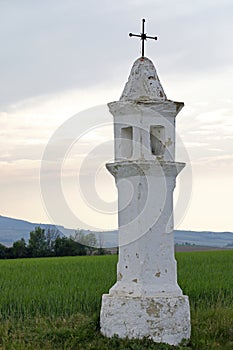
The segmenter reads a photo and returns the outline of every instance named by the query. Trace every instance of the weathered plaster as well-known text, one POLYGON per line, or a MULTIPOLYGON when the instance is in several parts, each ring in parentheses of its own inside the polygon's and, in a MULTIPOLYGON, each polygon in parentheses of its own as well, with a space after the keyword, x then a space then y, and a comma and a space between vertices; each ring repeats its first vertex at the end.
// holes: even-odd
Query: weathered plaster
POLYGON ((183 295, 177 281, 176 261, 174 255, 173 224, 173 193, 176 183, 176 177, 186 164, 175 161, 175 119, 184 104, 167 100, 153 64, 149 59, 136 60, 122 95, 120 101, 110 103, 109 108, 114 118, 115 162, 106 164, 107 168, 114 177, 118 191, 119 253, 119 258, 117 268, 117 281, 107 295, 103 295, 100 319, 102 333, 110 338, 116 333, 119 337, 140 338, 147 335, 157 342, 164 342, 176 345, 184 338, 190 338, 190 318, 188 297, 183 295))
POLYGON ((120 98, 121 101, 137 101, 162 100, 166 100, 166 96, 163 89, 153 63, 146 57, 141 58, 137 59, 132 67, 128 81, 125 86, 124 90, 120 98))
POLYGON ((121 338, 142 338, 146 336, 152 339, 156 342, 162 342, 177 346, 183 339, 188 339, 190 336, 190 315, 188 298, 185 296, 170 297, 172 296, 138 297, 130 297, 103 295, 102 300, 101 319, 101 331, 105 336, 110 337, 117 335, 121 338))

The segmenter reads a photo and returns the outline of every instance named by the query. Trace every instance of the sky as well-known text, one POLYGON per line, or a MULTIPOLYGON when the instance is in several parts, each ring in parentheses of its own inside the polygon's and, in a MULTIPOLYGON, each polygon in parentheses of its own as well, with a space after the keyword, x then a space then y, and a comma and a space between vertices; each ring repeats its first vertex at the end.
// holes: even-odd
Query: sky
POLYGON ((105 163, 113 159, 113 135, 112 118, 105 104, 119 99, 133 63, 140 55, 140 43, 138 39, 128 37, 129 32, 137 33, 141 32, 141 19, 146 17, 146 32, 150 35, 158 35, 158 41, 147 41, 146 54, 154 63, 167 97, 175 101, 183 101, 186 105, 177 117, 177 160, 187 162, 186 167, 179 176, 175 193, 175 228, 192 230, 233 231, 232 199, 233 195, 233 51, 232 46, 233 20, 233 4, 231 0, 143 0, 106 1, 48 0, 34 1, 0 0, 0 43, 1 47, 0 64, 0 179, 1 187, 0 215, 17 218, 39 223, 56 223, 70 228, 113 229, 117 227, 117 193, 113 178, 105 168, 105 163), (51 157, 51 153, 60 163, 60 168, 46 168, 46 156, 51 157), (62 206, 58 191, 59 185, 62 190, 62 206), (58 171, 60 183, 56 182, 58 171))

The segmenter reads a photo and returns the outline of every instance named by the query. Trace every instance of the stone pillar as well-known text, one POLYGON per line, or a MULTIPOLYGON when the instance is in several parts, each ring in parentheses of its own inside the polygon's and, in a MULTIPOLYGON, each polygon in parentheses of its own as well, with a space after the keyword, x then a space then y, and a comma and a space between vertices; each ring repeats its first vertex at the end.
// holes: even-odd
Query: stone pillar
POLYGON ((117 269, 117 283, 110 289, 109 294, 103 295, 100 319, 101 331, 106 337, 111 337, 115 334, 122 338, 137 338, 150 337, 156 342, 163 342, 173 345, 179 344, 181 340, 190 338, 190 314, 188 297, 183 295, 182 291, 177 283, 176 261, 174 255, 173 224, 173 191, 175 187, 176 177, 185 165, 175 161, 175 118, 184 103, 169 101, 166 97, 152 62, 146 58, 140 58, 135 62, 120 100, 109 104, 109 108, 114 117, 115 155, 115 162, 106 164, 107 168, 115 178, 118 191, 119 250, 119 259, 117 269))

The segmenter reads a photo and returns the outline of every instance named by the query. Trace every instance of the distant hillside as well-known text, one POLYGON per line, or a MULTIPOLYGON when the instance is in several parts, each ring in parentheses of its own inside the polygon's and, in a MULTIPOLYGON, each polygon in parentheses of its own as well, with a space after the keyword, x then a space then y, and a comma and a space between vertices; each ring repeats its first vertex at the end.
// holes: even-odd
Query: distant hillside
MULTIPOLYGON (((201 232, 196 231, 192 231, 174 230, 174 243, 177 245, 194 245, 198 246, 217 247, 223 248, 228 247, 233 247, 233 232, 209 232, 205 231, 201 232)), ((105 247, 113 247, 118 244, 118 240, 117 231, 109 231, 101 233, 104 243, 105 247)), ((98 233, 97 236, 98 238, 98 233)))
MULTIPOLYGON (((60 234, 68 236, 74 234, 75 229, 68 229, 61 226, 57 226, 49 224, 33 223, 27 221, 1 216, 0 217, 0 243, 9 246, 15 241, 23 237, 28 240, 30 232, 37 226, 39 226, 46 229, 51 228, 59 230, 60 234)), ((233 232, 203 232, 189 231, 175 230, 174 233, 174 238, 175 244, 184 245, 192 245, 214 247, 221 247, 219 248, 228 247, 233 247, 233 232)), ((118 233, 116 229, 115 231, 93 232, 96 236, 98 243, 100 235, 104 247, 114 247, 118 245, 118 233)), ((84 230, 83 233, 90 233, 90 231, 84 230)))
POLYGON ((175 231, 174 236, 175 243, 180 245, 187 244, 194 244, 199 246, 220 247, 230 247, 230 245, 233 249, 233 233, 231 232, 213 232, 205 231, 201 232, 191 231, 184 231, 179 230, 175 231))
MULTIPOLYGON (((0 243, 4 244, 4 245, 8 246, 12 245, 13 242, 21 238, 26 238, 24 239, 28 241, 30 232, 34 230, 35 227, 40 226, 41 228, 48 229, 48 228, 52 229, 57 229, 61 231, 61 235, 63 235, 61 230, 64 229, 60 226, 57 226, 49 224, 33 223, 26 221, 23 220, 6 217, 0 215, 0 243)), ((73 234, 73 229, 72 232, 73 234)))

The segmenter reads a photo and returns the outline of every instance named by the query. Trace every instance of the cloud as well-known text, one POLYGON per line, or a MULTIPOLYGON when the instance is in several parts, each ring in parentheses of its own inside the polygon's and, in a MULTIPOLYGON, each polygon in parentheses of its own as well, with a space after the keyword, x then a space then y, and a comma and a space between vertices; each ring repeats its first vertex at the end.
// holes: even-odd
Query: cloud
POLYGON ((115 83, 123 83, 130 63, 139 53, 140 44, 137 39, 129 41, 128 31, 140 31, 142 12, 148 20, 147 27, 151 34, 154 30, 159 37, 159 43, 147 43, 151 56, 159 58, 161 70, 170 75, 200 74, 219 70, 223 67, 232 66, 232 50, 228 44, 232 30, 231 12, 232 6, 231 1, 209 1, 192 3, 185 1, 178 1, 175 7, 172 1, 149 1, 141 3, 130 0, 114 4, 103 0, 97 3, 92 1, 78 2, 74 0, 70 0, 65 3, 61 1, 41 1, 37 3, 24 0, 20 1, 2 2, 0 6, 0 18, 2 30, 0 31, 1 51, 1 60, 0 71, 2 87, 0 93, 0 105, 3 106, 26 98, 54 93, 59 93, 76 88, 98 87, 101 82, 110 86, 115 83))
MULTIPOLYGON (((233 107, 232 92, 233 52, 230 44, 233 28, 232 15, 233 5, 232 0, 198 0, 194 2, 180 0, 176 2, 169 0, 131 0, 112 2, 105 0, 95 1, 57 0, 34 2, 27 0, 17 1, 0 2, 1 44, 0 71, 1 80, 0 91, 0 142, 1 152, 0 161, 1 179, 15 195, 14 200, 10 200, 5 189, 3 201, 16 213, 25 196, 32 197, 30 192, 39 193, 39 173, 42 155, 46 145, 58 127, 76 113, 90 107, 118 99, 126 81, 133 62, 140 54, 140 40, 128 38, 128 32, 141 32, 141 18, 146 17, 146 31, 152 35, 158 35, 158 42, 146 42, 146 54, 154 61, 168 97, 174 100, 181 100, 185 102, 185 107, 177 118, 177 131, 186 146, 195 173, 211 178, 215 175, 228 176, 232 161, 232 123, 233 107), (20 186, 24 182, 24 193, 20 186)), ((103 163, 105 157, 111 157, 103 148, 101 156, 97 154, 88 162, 82 163, 98 145, 108 141, 110 131, 97 130, 87 135, 67 153, 63 169, 69 190, 73 191, 69 181, 73 183, 78 170, 82 167, 83 176, 88 184, 88 174, 103 163)), ((182 153, 178 142, 177 156, 181 160, 189 161, 187 154, 182 153)), ((106 186, 100 175, 99 182, 101 192, 106 186)), ((50 181, 57 170, 50 167, 50 181)), ((80 120, 80 124, 85 123, 86 113, 80 120)), ((74 208, 76 204, 75 193, 72 193, 74 208)), ((69 142, 60 140, 60 147, 69 142)), ((19 216, 27 218, 21 209, 19 216)), ((39 206, 38 198, 32 205, 39 206)), ((111 198, 111 191, 106 194, 111 198)), ((111 115, 108 122, 112 122, 111 115)))

